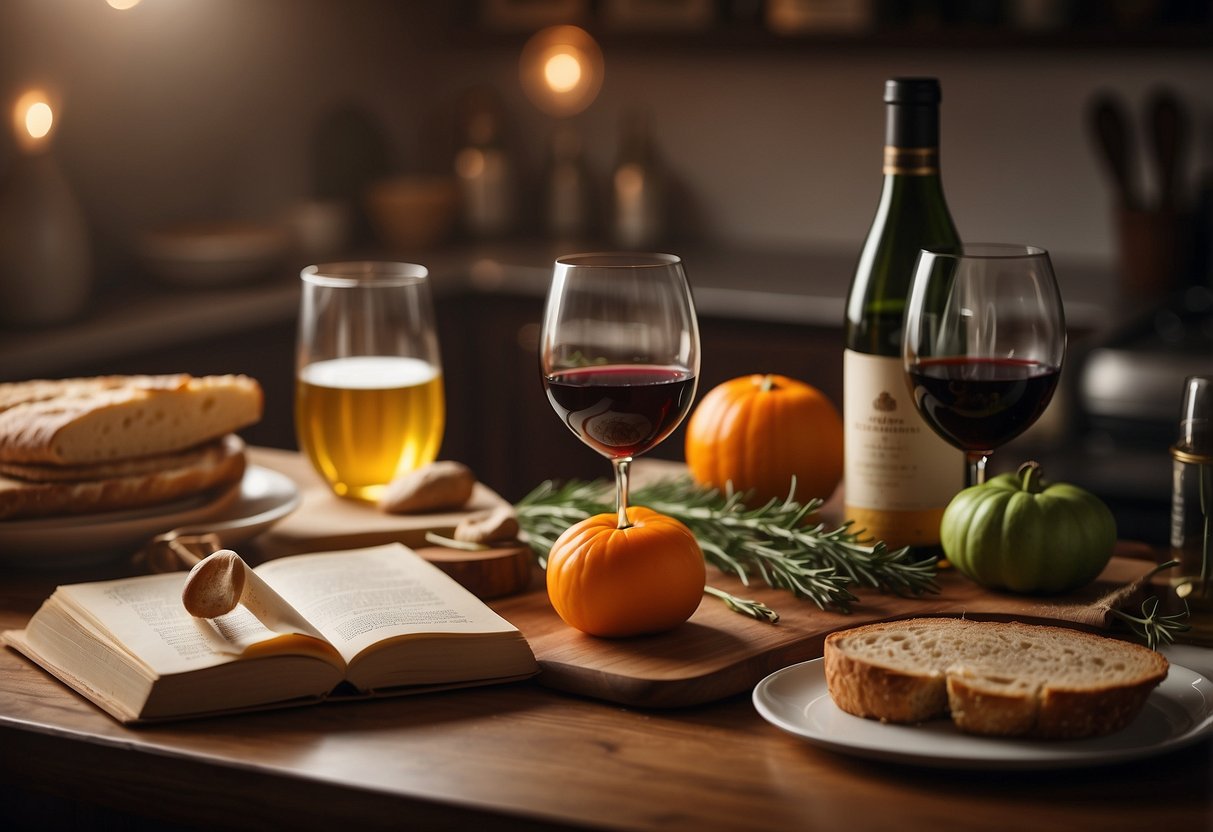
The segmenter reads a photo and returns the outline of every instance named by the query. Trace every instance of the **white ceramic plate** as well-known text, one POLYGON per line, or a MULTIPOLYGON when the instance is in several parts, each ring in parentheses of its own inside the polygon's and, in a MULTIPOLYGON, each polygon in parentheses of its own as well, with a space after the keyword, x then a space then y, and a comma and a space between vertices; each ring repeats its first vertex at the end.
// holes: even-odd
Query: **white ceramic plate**
POLYGON ((222 492, 144 509, 45 519, 0 521, 0 566, 27 569, 57 569, 98 564, 129 555, 159 534, 176 529, 201 532, 222 525, 220 536, 225 546, 230 546, 254 536, 294 510, 300 502, 299 492, 294 482, 281 473, 251 464, 239 485, 222 492))
POLYGON ((948 718, 917 725, 896 725, 855 717, 837 708, 828 694, 821 658, 783 668, 760 681, 753 693, 753 703, 760 714, 775 726, 819 746, 859 757, 929 766, 998 769, 1041 769, 1091 766, 1143 758, 1193 743, 1213 732, 1213 683, 1195 671, 1172 664, 1167 678, 1151 694, 1138 718, 1123 730, 1104 737, 1072 741, 1042 741, 969 736, 958 731, 948 718))

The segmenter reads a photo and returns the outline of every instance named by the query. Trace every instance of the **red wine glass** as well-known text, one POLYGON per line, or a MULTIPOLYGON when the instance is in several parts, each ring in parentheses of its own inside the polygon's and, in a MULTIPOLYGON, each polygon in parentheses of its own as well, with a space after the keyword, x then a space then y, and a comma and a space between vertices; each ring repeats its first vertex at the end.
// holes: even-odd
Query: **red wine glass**
POLYGON ((541 371, 548 399, 561 419, 583 442, 612 461, 615 473, 618 526, 628 528, 627 502, 629 466, 633 459, 665 439, 684 419, 694 398, 699 368, 699 334, 692 296, 679 258, 673 255, 638 253, 594 253, 557 258, 546 304, 540 344, 541 371))
POLYGON ((1021 434, 1036 421, 1051 400, 1059 378, 1066 346, 1066 334, 1062 304, 1048 252, 1038 247, 1002 244, 965 245, 960 252, 921 251, 916 265, 903 328, 903 361, 916 408, 929 427, 967 455, 969 485, 984 483, 986 462, 995 449, 1021 434))

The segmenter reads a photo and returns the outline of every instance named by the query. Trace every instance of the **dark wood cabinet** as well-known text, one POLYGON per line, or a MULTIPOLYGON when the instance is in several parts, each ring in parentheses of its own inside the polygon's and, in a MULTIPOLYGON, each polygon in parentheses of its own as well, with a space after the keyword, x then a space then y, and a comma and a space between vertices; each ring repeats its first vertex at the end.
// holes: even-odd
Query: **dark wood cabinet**
POLYGON ((468 463, 485 483, 513 502, 546 479, 592 478, 610 473, 608 463, 562 426, 549 405, 542 385, 538 360, 538 339, 544 298, 532 296, 470 294, 447 302, 447 308, 440 313, 449 419, 442 454, 468 463))
POLYGON ((249 443, 282 448, 295 448, 293 413, 296 325, 292 319, 283 321, 267 321, 263 326, 218 337, 209 335, 180 342, 162 349, 96 361, 85 355, 55 373, 56 377, 86 376, 112 374, 153 374, 188 373, 194 375, 246 374, 258 380, 265 394, 265 412, 259 423, 240 432, 249 443))
MULTIPOLYGON (((449 420, 442 455, 471 464, 483 482, 515 501, 545 480, 610 478, 609 462, 580 442, 555 416, 543 390, 539 372, 538 345, 544 299, 530 296, 470 295, 448 301, 440 311, 449 420)), ((771 372, 788 375, 815 385, 841 407, 841 330, 837 328, 701 317, 702 362, 697 400, 718 383, 740 375, 771 372)), ((648 455, 656 458, 682 460, 685 438, 685 423, 648 455)))
MULTIPOLYGON (((545 480, 610 478, 610 464, 564 428, 548 403, 539 374, 538 347, 544 297, 527 291, 485 291, 464 286, 439 293, 436 304, 447 404, 446 427, 440 457, 468 463, 483 482, 514 502, 545 480)), ((182 372, 198 375, 243 373, 258 379, 265 392, 265 414, 260 423, 241 432, 250 444, 297 449, 293 415, 297 301, 288 296, 268 314, 254 323, 232 324, 232 330, 219 335, 200 330, 197 337, 177 334, 157 348, 133 348, 116 356, 76 352, 72 359, 56 362, 50 377, 182 372)), ((741 319, 701 313, 702 361, 697 399, 724 380, 751 373, 782 373, 816 385, 837 404, 841 403, 841 331, 836 328, 741 319)), ((651 458, 683 459, 685 424, 650 453, 651 458)), ((199 297, 193 302, 226 308, 241 301, 199 297)), ((8 381, 30 377, 22 362, 17 361, 8 381)))

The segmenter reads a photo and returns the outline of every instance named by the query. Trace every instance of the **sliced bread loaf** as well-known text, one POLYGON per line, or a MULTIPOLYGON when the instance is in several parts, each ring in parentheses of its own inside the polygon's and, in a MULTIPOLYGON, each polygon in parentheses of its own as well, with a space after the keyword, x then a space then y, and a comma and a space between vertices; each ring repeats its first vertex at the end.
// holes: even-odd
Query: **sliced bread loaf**
POLYGON ((824 668, 829 692, 837 707, 854 715, 891 722, 914 723, 950 715, 960 730, 974 734, 1069 739, 1110 733, 1126 726, 1138 714, 1151 690, 1167 676, 1168 662, 1158 653, 1131 643, 1060 627, 941 618, 921 618, 867 625, 830 634, 825 641, 824 668))
POLYGON ((158 465, 154 470, 134 470, 100 478, 36 482, 0 475, 0 521, 88 514, 155 506, 207 492, 234 487, 240 482, 246 468, 245 444, 236 435, 231 434, 184 453, 157 457, 158 465))
POLYGON ((0 476, 32 483, 51 482, 73 482, 89 480, 98 480, 158 472, 172 468, 178 468, 212 455, 219 440, 212 440, 181 451, 79 465, 56 465, 33 463, 13 463, 0 461, 0 476))
POLYGON ((0 462, 75 466, 176 452, 212 440, 259 421, 262 415, 263 395, 259 384, 249 377, 236 375, 200 377, 174 375, 166 376, 118 376, 0 384, 0 462))

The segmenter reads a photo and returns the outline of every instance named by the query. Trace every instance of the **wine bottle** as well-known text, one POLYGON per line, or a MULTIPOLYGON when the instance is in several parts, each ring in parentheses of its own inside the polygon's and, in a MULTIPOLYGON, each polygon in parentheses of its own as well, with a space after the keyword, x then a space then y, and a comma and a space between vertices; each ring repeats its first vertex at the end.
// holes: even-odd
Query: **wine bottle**
POLYGON ((944 198, 939 166, 939 82, 933 78, 901 78, 885 82, 886 125, 883 187, 876 215, 861 252, 846 306, 844 366, 845 517, 891 547, 910 546, 926 549, 938 546, 940 521, 946 505, 964 483, 964 458, 921 422, 906 384, 901 356, 903 315, 918 253, 921 249, 958 250, 961 243, 944 198))

